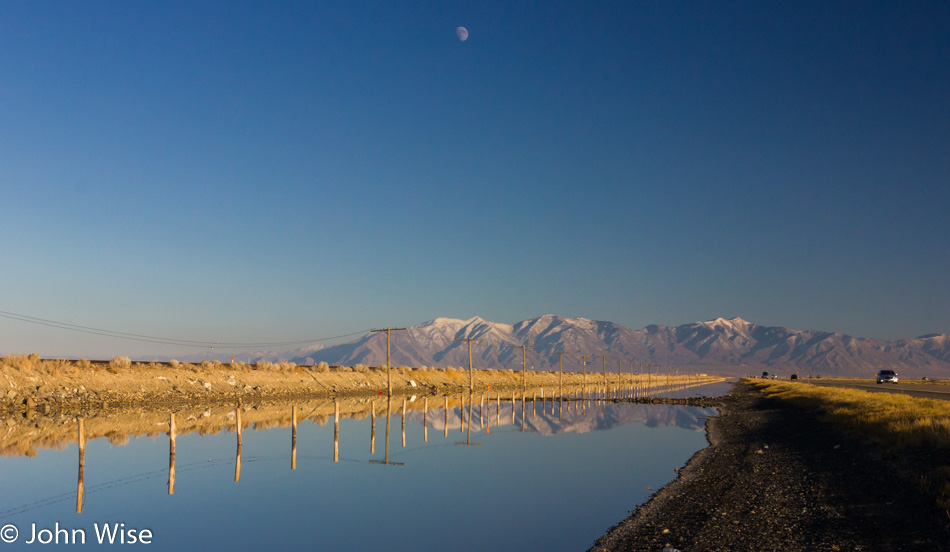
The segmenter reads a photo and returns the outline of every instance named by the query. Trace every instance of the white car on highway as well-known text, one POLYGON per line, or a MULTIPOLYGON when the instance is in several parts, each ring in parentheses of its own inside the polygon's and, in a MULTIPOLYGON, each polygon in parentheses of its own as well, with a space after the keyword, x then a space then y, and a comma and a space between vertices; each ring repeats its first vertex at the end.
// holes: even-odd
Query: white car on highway
POLYGON ((888 383, 898 383, 898 377, 896 372, 892 370, 880 370, 877 375, 876 380, 877 384, 888 383))

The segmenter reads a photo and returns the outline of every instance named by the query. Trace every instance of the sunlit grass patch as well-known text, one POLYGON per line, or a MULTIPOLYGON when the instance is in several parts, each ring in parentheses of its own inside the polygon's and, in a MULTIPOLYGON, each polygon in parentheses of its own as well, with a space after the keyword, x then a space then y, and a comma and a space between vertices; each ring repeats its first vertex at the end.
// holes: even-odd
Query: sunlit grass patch
MULTIPOLYGON (((817 413, 840 430, 857 436, 869 442, 891 449, 943 450, 950 449, 950 401, 919 398, 899 394, 871 392, 859 390, 813 386, 801 383, 746 380, 768 396, 784 400, 817 413)), ((938 505, 950 516, 950 466, 937 460, 928 473, 918 474, 921 486, 934 497, 938 505)))
POLYGON ((802 383, 749 381, 769 396, 785 400, 816 411, 842 430, 862 436, 872 442, 894 448, 911 447, 921 447, 950 448, 950 401, 919 398, 899 394, 870 392, 854 389, 846 389, 812 386, 802 383))

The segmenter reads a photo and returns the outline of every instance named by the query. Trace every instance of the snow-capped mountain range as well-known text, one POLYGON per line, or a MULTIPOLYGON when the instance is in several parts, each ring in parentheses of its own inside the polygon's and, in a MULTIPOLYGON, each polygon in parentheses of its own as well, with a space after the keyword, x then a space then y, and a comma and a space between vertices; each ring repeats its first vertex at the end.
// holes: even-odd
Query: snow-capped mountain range
MULTIPOLYGON (((672 327, 653 325, 635 330, 610 322, 564 317, 550 314, 509 325, 475 317, 467 320, 439 318, 391 334, 391 357, 393 366, 468 367, 468 345, 458 339, 473 338, 481 340, 472 343, 473 364, 478 368, 521 368, 522 356, 520 345, 527 345, 526 362, 529 368, 546 370, 558 367, 557 351, 564 351, 563 366, 566 371, 582 370, 581 355, 587 355, 588 371, 602 371, 605 354, 608 371, 616 372, 620 360, 624 372, 630 373, 632 361, 737 374, 752 374, 762 370, 787 374, 794 372, 817 375, 866 376, 882 368, 890 368, 907 377, 950 378, 950 335, 936 334, 893 341, 853 337, 840 333, 758 325, 739 318, 722 318, 672 327)), ((334 365, 378 365, 386 362, 386 336, 382 333, 370 333, 352 342, 326 347, 317 346, 281 353, 241 353, 240 360, 288 360, 301 364, 324 362, 334 365)))

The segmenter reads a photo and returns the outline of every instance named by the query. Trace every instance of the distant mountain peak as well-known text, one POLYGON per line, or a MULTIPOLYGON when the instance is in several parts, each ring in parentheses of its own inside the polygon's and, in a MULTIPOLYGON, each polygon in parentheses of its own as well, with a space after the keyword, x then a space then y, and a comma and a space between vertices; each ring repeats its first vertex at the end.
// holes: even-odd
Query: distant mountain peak
POLYGON ((683 328, 698 327, 703 327, 713 331, 724 332, 729 332, 746 334, 754 324, 751 323, 739 317, 735 317, 728 319, 721 317, 693 324, 687 324, 680 327, 683 328))

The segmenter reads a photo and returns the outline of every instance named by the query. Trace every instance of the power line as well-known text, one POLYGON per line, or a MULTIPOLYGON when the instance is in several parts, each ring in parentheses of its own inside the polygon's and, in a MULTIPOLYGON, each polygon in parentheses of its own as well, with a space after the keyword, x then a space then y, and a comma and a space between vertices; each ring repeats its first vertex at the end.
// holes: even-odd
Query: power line
POLYGON ((235 342, 190 340, 130 333, 85 326, 35 317, 0 310, 0 317, 23 322, 65 330, 126 340, 199 348, 247 348, 298 345, 316 342, 333 340, 368 333, 369 329, 336 336, 315 338, 304 340, 276 342, 235 342))

